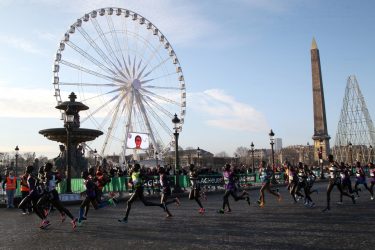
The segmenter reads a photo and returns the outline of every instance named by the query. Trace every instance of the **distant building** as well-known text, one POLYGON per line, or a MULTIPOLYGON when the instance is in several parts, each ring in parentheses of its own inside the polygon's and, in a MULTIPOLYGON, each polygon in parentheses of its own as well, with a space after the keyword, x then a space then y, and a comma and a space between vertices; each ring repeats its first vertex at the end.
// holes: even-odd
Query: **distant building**
POLYGON ((275 151, 276 153, 280 152, 280 151, 282 148, 282 139, 280 138, 275 138, 275 151))

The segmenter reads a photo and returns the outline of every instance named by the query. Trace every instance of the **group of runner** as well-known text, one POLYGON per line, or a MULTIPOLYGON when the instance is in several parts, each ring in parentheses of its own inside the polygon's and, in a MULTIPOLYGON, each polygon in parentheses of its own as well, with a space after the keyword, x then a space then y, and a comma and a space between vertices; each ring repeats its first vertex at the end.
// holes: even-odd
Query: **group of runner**
MULTIPOLYGON (((93 168, 82 173, 85 189, 81 194, 84 198, 80 206, 77 218, 61 204, 56 187, 61 180, 60 175, 52 170, 53 166, 50 162, 39 170, 38 176, 34 176, 34 166, 28 166, 25 174, 27 182, 20 185, 28 185, 29 193, 24 197, 19 206, 24 211, 30 207, 41 220, 40 228, 45 229, 51 224, 47 218, 52 207, 56 208, 60 213, 62 223, 68 215, 73 228, 87 219, 90 204, 96 209, 111 205, 115 205, 118 201, 111 194, 110 199, 102 200, 102 189, 110 180, 103 172, 99 165, 97 171, 93 168)), ((363 185, 370 193, 373 200, 373 187, 375 183, 375 168, 373 163, 368 164, 370 168, 371 186, 367 187, 366 174, 359 162, 356 166, 356 183, 353 189, 350 177, 351 170, 343 163, 339 165, 330 154, 328 168, 329 178, 327 190, 327 204, 324 212, 330 210, 330 196, 332 189, 336 186, 341 194, 339 204, 342 204, 343 195, 349 197, 355 203, 360 191, 358 185, 363 185)), ((122 223, 127 223, 131 208, 134 201, 139 198, 145 206, 154 206, 159 207, 166 213, 166 217, 172 217, 172 214, 168 208, 168 204, 175 203, 178 207, 181 203, 177 197, 172 197, 171 184, 164 168, 159 166, 158 170, 161 196, 160 202, 150 202, 144 196, 144 183, 146 176, 142 172, 139 164, 134 164, 130 171, 130 178, 129 183, 134 191, 127 202, 124 218, 117 220, 122 223)), ((288 189, 294 203, 303 198, 305 207, 315 207, 311 194, 318 191, 312 188, 317 177, 313 171, 302 163, 295 167, 289 165, 285 166, 288 180, 288 189)), ((217 212, 222 214, 231 212, 229 196, 233 197, 235 201, 244 200, 250 206, 250 198, 249 193, 242 189, 235 174, 236 168, 227 163, 223 169, 224 191, 222 207, 217 212)), ((272 189, 272 182, 274 178, 274 172, 271 166, 262 161, 259 170, 259 174, 262 184, 260 189, 258 203, 260 207, 264 207, 266 203, 265 196, 265 190, 281 201, 281 196, 277 189, 272 189)), ((192 163, 189 168, 190 191, 189 199, 195 201, 199 207, 198 212, 202 215, 206 212, 201 200, 203 195, 199 179, 199 170, 192 163)))

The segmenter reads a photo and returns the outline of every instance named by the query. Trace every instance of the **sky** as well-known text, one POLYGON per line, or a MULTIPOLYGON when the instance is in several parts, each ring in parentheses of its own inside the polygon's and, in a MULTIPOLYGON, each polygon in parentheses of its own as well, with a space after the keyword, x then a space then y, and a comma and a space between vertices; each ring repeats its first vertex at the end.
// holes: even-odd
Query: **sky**
POLYGON ((55 109, 56 103, 52 81, 52 66, 59 42, 68 29, 76 20, 92 10, 112 6, 131 10, 144 16, 159 28, 172 44, 184 72, 187 96, 186 116, 179 142, 182 147, 199 147, 215 154, 223 151, 232 156, 237 147, 249 147, 252 141, 256 148, 270 148, 268 132, 272 128, 277 138, 282 138, 283 146, 312 143, 313 125, 312 83, 310 57, 311 41, 315 37, 320 53, 324 87, 328 130, 333 145, 342 106, 347 78, 351 75, 356 76, 371 116, 374 117, 375 101, 371 94, 375 92, 375 29, 375 2, 370 0, 355 1, 347 0, 205 0, 134 0, 124 1, 86 0, 0 0, 1 15, 0 50, 0 152, 13 152, 17 144, 21 153, 30 152, 50 157, 58 156, 58 144, 47 140, 37 132, 43 129, 62 126, 59 111, 55 109))

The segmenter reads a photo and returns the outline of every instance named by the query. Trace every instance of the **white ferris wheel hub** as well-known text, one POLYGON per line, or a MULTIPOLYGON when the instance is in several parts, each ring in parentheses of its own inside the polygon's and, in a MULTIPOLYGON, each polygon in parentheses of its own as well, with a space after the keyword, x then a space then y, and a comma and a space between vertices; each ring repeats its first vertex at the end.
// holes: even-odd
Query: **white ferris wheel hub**
POLYGON ((132 82, 133 88, 137 90, 139 90, 141 87, 141 83, 139 79, 134 79, 132 82))

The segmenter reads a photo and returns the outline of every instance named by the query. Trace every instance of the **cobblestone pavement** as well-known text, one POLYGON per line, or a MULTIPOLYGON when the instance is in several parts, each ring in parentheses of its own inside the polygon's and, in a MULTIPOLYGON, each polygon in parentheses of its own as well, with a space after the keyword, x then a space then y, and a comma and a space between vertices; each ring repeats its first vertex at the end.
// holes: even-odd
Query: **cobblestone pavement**
MULTIPOLYGON (((127 225, 116 221, 124 215, 125 203, 121 203, 116 207, 109 207, 94 211, 90 209, 89 220, 75 230, 71 228, 69 221, 61 223, 58 213, 54 212, 50 217, 51 225, 46 231, 38 228, 39 221, 35 215, 23 216, 19 210, 0 209, 0 249, 150 249, 329 249, 372 249, 375 244, 375 237, 373 237, 375 216, 375 201, 371 201, 368 191, 362 191, 361 196, 355 205, 344 196, 344 205, 336 205, 339 195, 337 191, 332 192, 332 210, 327 213, 320 212, 325 204, 325 191, 326 183, 318 183, 319 194, 311 195, 317 204, 316 208, 305 208, 302 203, 293 204, 290 196, 284 187, 279 188, 284 199, 279 203, 270 194, 266 194, 267 205, 263 208, 256 207, 256 201, 259 190, 251 190, 250 194, 252 203, 250 208, 245 201, 235 202, 230 198, 233 213, 223 214, 216 213, 222 202, 222 194, 208 194, 208 200, 203 202, 206 208, 206 215, 200 215, 196 203, 189 200, 185 197, 181 199, 181 206, 177 208, 173 203, 169 207, 174 216, 170 218, 165 218, 165 213, 159 207, 146 207, 139 201, 134 203, 127 225)), ((78 206, 67 206, 74 214, 78 214, 78 206)))

